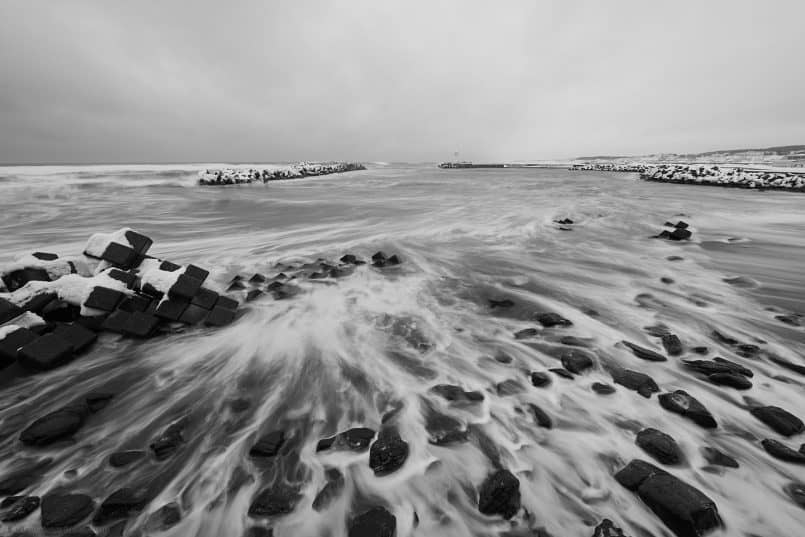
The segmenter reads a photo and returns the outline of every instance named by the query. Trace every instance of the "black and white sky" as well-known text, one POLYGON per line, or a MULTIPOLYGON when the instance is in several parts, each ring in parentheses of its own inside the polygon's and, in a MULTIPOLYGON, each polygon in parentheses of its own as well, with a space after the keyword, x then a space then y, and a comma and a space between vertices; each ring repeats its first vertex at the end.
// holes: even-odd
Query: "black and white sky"
POLYGON ((0 5, 0 163, 179 162, 238 162, 341 159, 372 161, 437 161, 452 158, 454 151, 471 160, 524 160, 575 157, 579 155, 684 152, 805 143, 805 0, 548 1, 397 0, 244 0, 227 2, 200 0, 1 0, 0 5))

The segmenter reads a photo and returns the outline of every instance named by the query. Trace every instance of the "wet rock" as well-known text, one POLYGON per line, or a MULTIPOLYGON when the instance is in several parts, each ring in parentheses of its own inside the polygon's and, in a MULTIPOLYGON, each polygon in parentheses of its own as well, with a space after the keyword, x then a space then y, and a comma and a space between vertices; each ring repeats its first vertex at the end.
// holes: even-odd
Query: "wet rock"
POLYGON ((393 537, 396 532, 396 517, 384 508, 378 506, 361 513, 348 522, 348 537, 393 537))
POLYGON ((63 365, 69 362, 74 358, 73 347, 69 342, 50 332, 21 347, 18 352, 18 362, 27 369, 38 371, 50 370, 63 365))
POLYGON ((26 328, 20 328, 7 334, 0 342, 0 369, 10 366, 18 359, 18 352, 20 348, 36 340, 39 336, 34 332, 26 328))
POLYGON ((251 504, 248 511, 249 516, 255 518, 276 516, 291 513, 302 496, 297 488, 282 483, 273 485, 260 491, 251 504))
POLYGON ((49 445, 61 440, 69 438, 82 427, 89 413, 89 408, 83 404, 70 405, 39 418, 20 433, 20 439, 23 444, 40 447, 49 445))
POLYGON ((209 313, 204 322, 206 326, 222 327, 227 325, 234 321, 236 313, 234 309, 230 309, 219 304, 221 301, 220 298, 215 307, 209 313))
POLYGON ((247 287, 246 286, 241 280, 237 280, 233 282, 227 287, 226 291, 229 292, 243 290, 247 287))
POLYGON ((331 468, 326 471, 326 475, 327 481, 324 487, 319 491, 314 499, 312 506, 315 511, 319 512, 324 510, 340 495, 344 488, 345 484, 345 480, 343 474, 335 468, 331 468))
POLYGON ((661 277, 660 280, 663 283, 669 285, 675 283, 675 282, 672 278, 668 277, 661 277))
POLYGON ((83 494, 55 493, 48 493, 42 498, 41 505, 41 514, 42 526, 45 528, 65 528, 73 526, 79 523, 88 517, 94 509, 94 502, 91 497, 83 494))
POLYGON ((789 314, 791 315, 779 315, 775 316, 775 319, 790 326, 794 326, 797 327, 801 326, 800 315, 789 314))
POLYGON ((371 445, 370 452, 369 464, 376 476, 383 476, 394 472, 403 466, 409 454, 409 447, 408 443, 402 440, 396 428, 392 427, 388 427, 380 431, 377 440, 371 445))
POLYGON ((440 396, 450 402, 471 403, 483 401, 484 397, 482 393, 478 391, 464 391, 461 387, 453 385, 441 384, 435 386, 430 389, 430 392, 440 396))
POLYGON ((733 373, 715 373, 707 376, 707 380, 713 384, 731 387, 740 390, 746 390, 752 388, 752 383, 745 376, 733 373))
POLYGON ((730 336, 724 334, 717 330, 713 330, 711 334, 714 340, 720 343, 728 345, 736 345, 740 342, 734 338, 730 336))
POLYGON ((494 356, 494 359, 500 363, 507 364, 511 363, 513 361, 512 357, 504 352, 500 351, 501 352, 497 352, 494 356))
POLYGON ((432 411, 427 415, 425 426, 429 436, 428 442, 432 444, 443 446, 466 442, 468 439, 468 432, 463 423, 456 419, 438 412, 432 411))
POLYGON ((531 338, 536 336, 540 333, 536 328, 527 328, 514 333, 514 337, 519 340, 531 338))
POLYGON ((541 408, 535 404, 532 403, 528 405, 530 409, 535 421, 539 426, 544 428, 551 429, 553 424, 551 419, 549 415, 541 408))
POLYGON ((717 423, 710 412, 696 399, 683 390, 677 390, 673 392, 661 394, 658 399, 662 407, 671 412, 679 414, 691 420, 695 423, 704 428, 717 428, 717 423))
POLYGON ((367 428, 360 427, 347 430, 332 437, 320 440, 317 445, 316 452, 324 451, 329 449, 338 450, 364 451, 369 447, 376 434, 374 430, 367 428))
POLYGON ((543 372, 535 372, 530 373, 530 379, 533 386, 538 387, 545 387, 551 384, 551 377, 547 373, 543 372))
POLYGON ((784 436, 791 436, 800 433, 805 430, 805 426, 801 420, 789 412, 777 406, 763 406, 750 409, 750 412, 753 416, 761 421, 778 433, 784 436))
POLYGON ((151 514, 147 522, 146 527, 149 531, 156 532, 167 530, 180 522, 181 518, 181 512, 178 505, 175 503, 171 503, 163 506, 155 512, 151 514))
POLYGON ((596 382, 591 385, 592 390, 601 395, 607 395, 615 393, 616 389, 612 386, 608 384, 599 382, 596 382))
POLYGON ((780 366, 795 372, 801 375, 805 375, 805 365, 794 364, 794 363, 775 355, 769 355, 769 359, 774 363, 780 366))
POLYGON ((281 430, 276 430, 268 433, 259 438, 253 447, 249 450, 249 456, 257 458, 272 457, 278 455, 280 448, 285 444, 285 433, 281 430))
POLYGON ((743 357, 747 358, 751 358, 755 356, 760 352, 760 348, 756 345, 752 344, 739 344, 736 348, 736 354, 743 357))
POLYGON ((689 240, 693 234, 689 230, 682 228, 677 228, 669 234, 667 238, 671 240, 676 241, 689 240))
POLYGON ((626 347, 630 349, 635 356, 639 358, 644 360, 658 362, 667 361, 666 357, 654 351, 624 340, 622 342, 626 347))
MULTIPOLYGON (((156 332, 160 322, 159 318, 144 312, 135 311, 128 316, 122 326, 120 331, 129 336, 139 338, 147 338, 151 336, 156 332)), ((186 315, 189 310, 196 306, 189 305, 178 319, 182 322, 188 322, 186 315)))
POLYGON ((355 255, 351 254, 346 254, 341 257, 339 261, 342 263, 349 264, 355 264, 358 260, 358 259, 355 255))
POLYGON ((496 387, 497 394, 500 396, 506 396, 515 395, 521 393, 525 390, 524 386, 517 381, 513 379, 508 379, 497 384, 496 387))
POLYGON ((761 443, 766 452, 772 456, 780 460, 797 464, 805 464, 805 454, 795 450, 776 440, 772 439, 764 439, 761 443))
POLYGON ((571 346, 586 348, 590 346, 588 342, 584 339, 573 336, 564 336, 559 339, 561 344, 571 346))
POLYGON ((569 349, 562 353, 561 360, 563 367, 572 373, 576 374, 580 374, 586 370, 592 368, 594 364, 593 356, 590 352, 580 349, 569 349))
POLYGON ((625 369, 617 368, 610 371, 615 383, 637 392, 644 397, 650 398, 651 394, 659 392, 659 388, 654 380, 648 375, 636 371, 625 369))
POLYGON ((661 337, 661 342, 666 351, 667 354, 671 356, 678 356, 682 354, 684 349, 680 340, 675 334, 666 334, 661 337))
POLYGON ((50 277, 46 269, 34 267, 27 267, 22 269, 13 271, 2 275, 2 279, 8 291, 12 292, 24 286, 29 282, 34 281, 50 281, 50 277))
POLYGON ((519 511, 521 496, 519 488, 520 482, 509 470, 501 469, 488 476, 480 487, 478 508, 481 513, 490 516, 499 515, 506 519, 510 519, 519 511))
POLYGON ((619 527, 615 526, 611 520, 607 519, 603 519, 595 528, 592 537, 628 537, 624 533, 619 527))
POLYGON ((549 371, 561 377, 565 378, 569 380, 573 380, 574 378, 573 374, 563 368, 550 368, 549 371))
POLYGON ((258 526, 253 526, 248 529, 244 535, 244 537, 273 537, 273 528, 266 528, 258 526))
POLYGON ((554 312, 548 312, 544 313, 539 313, 534 316, 534 320, 538 322, 543 326, 547 328, 558 326, 572 326, 573 323, 559 314, 554 312))
POLYGON ((183 434, 184 422, 180 421, 172 424, 153 442, 149 445, 157 460, 165 460, 174 454, 184 442, 183 434))
POLYGON ((263 292, 259 289, 253 289, 248 292, 245 299, 247 303, 255 300, 259 298, 259 297, 263 295, 263 292))
POLYGON ((697 346, 691 348, 691 351, 697 354, 701 355, 705 355, 709 353, 709 348, 705 346, 697 346))
POLYGON ((93 524, 98 525, 105 525, 113 521, 127 518, 140 512, 145 508, 149 501, 146 489, 121 488, 114 492, 103 501, 93 519, 93 524))
POLYGON ((257 273, 255 273, 248 281, 253 284, 257 284, 264 283, 266 280, 265 276, 261 274, 257 273))
POLYGON ((0 325, 4 324, 22 314, 23 312, 22 308, 2 297, 0 297, 0 325))
POLYGON ((805 483, 789 483, 784 489, 784 490, 792 500, 796 504, 804 509, 805 509, 805 483))
POLYGON ((40 503, 40 498, 37 496, 24 496, 16 499, 11 505, 9 510, 3 515, 2 520, 4 522, 13 522, 24 519, 39 507, 40 503))
POLYGON ((737 468, 739 467, 739 462, 732 457, 715 448, 709 447, 704 447, 701 451, 708 463, 713 465, 726 467, 737 468))
POLYGON ((749 377, 753 377, 753 371, 738 364, 716 356, 715 360, 683 360, 682 363, 687 367, 705 375, 709 375, 722 373, 731 374, 737 374, 749 377))
POLYGON ((80 352, 84 350, 97 340, 97 335, 96 333, 77 323, 61 324, 57 325, 53 332, 54 335, 69 343, 71 345, 73 352, 80 352))
POLYGON ((679 537, 696 537, 721 527, 723 523, 714 502, 700 491, 663 470, 644 461, 634 460, 615 475, 615 479, 626 488, 637 493, 641 500, 679 537))
POLYGON ((85 307, 107 312, 111 312, 115 310, 117 306, 124 297, 124 294, 116 290, 100 286, 95 286, 84 303, 85 307))
POLYGON ((500 300, 492 299, 488 299, 490 309, 501 308, 509 308, 514 306, 516 304, 512 300, 508 299, 498 299, 500 300))
POLYGON ((144 451, 136 450, 129 451, 124 451, 111 454, 109 458, 109 463, 112 467, 121 468, 133 463, 145 457, 146 453, 144 451))
POLYGON ((653 428, 646 428, 638 433, 636 439, 636 444, 640 447, 655 459, 663 464, 672 465, 680 463, 683 459, 683 455, 681 450, 675 440, 669 435, 653 428))
POLYGON ((192 300, 190 304, 198 306, 207 310, 211 310, 216 304, 219 299, 219 295, 215 291, 202 287, 192 300))

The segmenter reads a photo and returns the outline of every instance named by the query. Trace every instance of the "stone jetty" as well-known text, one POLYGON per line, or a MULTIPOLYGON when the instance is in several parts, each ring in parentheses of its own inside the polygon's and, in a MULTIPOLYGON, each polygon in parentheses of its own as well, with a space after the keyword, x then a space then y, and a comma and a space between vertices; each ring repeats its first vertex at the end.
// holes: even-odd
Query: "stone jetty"
POLYGON ((304 162, 282 166, 273 166, 260 169, 254 168, 236 168, 208 169, 200 172, 198 183, 202 185, 213 186, 258 183, 266 183, 270 181, 296 179, 362 170, 366 169, 364 165, 359 163, 338 162, 332 163, 308 163, 304 162))
POLYGON ((805 173, 755 170, 748 170, 740 168, 726 168, 717 166, 685 165, 658 165, 641 172, 641 178, 648 181, 685 184, 690 184, 755 189, 775 189, 805 192, 805 173))
POLYGON ((588 163, 584 164, 575 164, 568 168, 571 171, 596 171, 619 172, 643 173, 651 169, 650 165, 639 163, 588 163))

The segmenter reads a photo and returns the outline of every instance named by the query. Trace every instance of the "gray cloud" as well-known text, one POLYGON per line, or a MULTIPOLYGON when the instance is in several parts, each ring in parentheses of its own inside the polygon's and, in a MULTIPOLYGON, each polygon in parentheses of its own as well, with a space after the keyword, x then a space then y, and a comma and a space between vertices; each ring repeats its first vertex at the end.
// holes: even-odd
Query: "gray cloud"
POLYGON ((6 0, 0 4, 0 59, 3 68, 0 90, 0 162, 260 161, 309 159, 442 160, 457 152, 469 159, 533 159, 606 153, 625 154, 805 143, 805 72, 799 65, 805 49, 805 34, 801 30, 805 7, 802 1, 614 2, 346 1, 143 2, 6 0))

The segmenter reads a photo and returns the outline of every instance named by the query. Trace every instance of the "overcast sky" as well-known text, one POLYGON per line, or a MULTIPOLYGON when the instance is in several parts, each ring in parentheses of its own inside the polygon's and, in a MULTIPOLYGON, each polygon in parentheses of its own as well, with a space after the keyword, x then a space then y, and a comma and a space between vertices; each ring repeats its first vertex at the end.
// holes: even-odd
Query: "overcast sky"
POLYGON ((0 0, 0 162, 193 162, 349 159, 372 161, 436 161, 452 158, 454 150, 470 160, 521 160, 603 154, 699 151, 737 147, 805 144, 805 0, 775 1, 491 1, 354 1, 110 1, 0 0))

